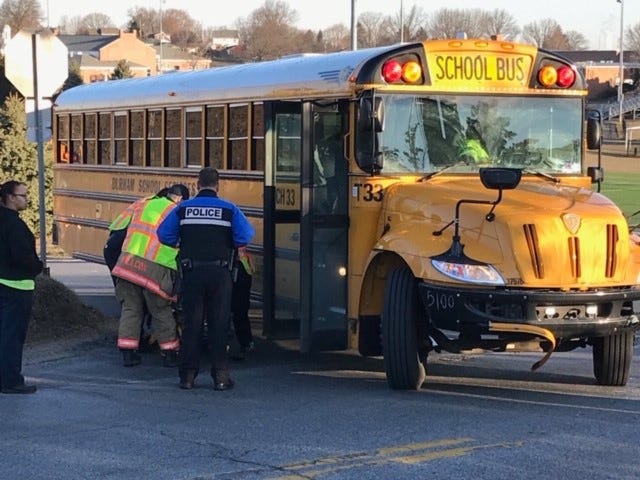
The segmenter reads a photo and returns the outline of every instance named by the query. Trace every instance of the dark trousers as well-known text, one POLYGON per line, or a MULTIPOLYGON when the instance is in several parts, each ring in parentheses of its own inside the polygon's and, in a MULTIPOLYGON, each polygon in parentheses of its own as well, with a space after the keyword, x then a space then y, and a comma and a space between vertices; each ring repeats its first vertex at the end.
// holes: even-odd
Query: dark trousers
POLYGON ((181 292, 181 301, 184 321, 183 325, 179 372, 181 380, 192 379, 197 376, 200 366, 200 356, 203 326, 203 310, 208 322, 208 337, 212 376, 218 371, 228 371, 227 334, 228 336, 232 285, 231 273, 226 267, 212 266, 198 266, 187 272, 183 272, 183 280, 181 292))
POLYGON ((246 347, 253 341, 253 338, 249 316, 248 314, 250 306, 250 294, 252 283, 252 276, 248 274, 244 268, 240 264, 238 271, 236 280, 233 284, 231 308, 235 335, 238 342, 241 346, 246 347))
POLYGON ((21 373, 22 365, 23 348, 26 337, 33 301, 33 290, 19 290, 0 284, 0 386, 5 389, 24 384, 24 378, 21 373))

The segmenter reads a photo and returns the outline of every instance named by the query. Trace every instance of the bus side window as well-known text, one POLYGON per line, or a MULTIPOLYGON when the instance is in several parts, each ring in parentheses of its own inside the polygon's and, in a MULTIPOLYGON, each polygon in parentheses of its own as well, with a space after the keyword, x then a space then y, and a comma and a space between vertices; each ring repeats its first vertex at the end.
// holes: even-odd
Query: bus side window
POLYGON ((67 143, 61 142, 59 144, 59 161, 63 163, 69 163, 70 158, 69 149, 67 143))
POLYGON ((314 210, 320 213, 342 213, 345 208, 346 200, 344 188, 347 177, 347 162, 344 157, 339 115, 333 114, 323 114, 316 121, 314 141, 313 183, 316 188, 314 210))

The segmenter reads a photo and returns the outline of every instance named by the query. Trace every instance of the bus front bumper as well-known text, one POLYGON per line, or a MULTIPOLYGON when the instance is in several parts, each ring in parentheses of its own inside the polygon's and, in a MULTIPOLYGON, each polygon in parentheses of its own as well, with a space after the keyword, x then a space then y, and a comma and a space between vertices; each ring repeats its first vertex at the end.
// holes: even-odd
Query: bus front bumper
POLYGON ((452 286, 433 285, 422 282, 419 286, 420 295, 432 325, 440 329, 462 332, 468 331, 476 332, 508 331, 510 325, 512 333, 530 333, 541 336, 540 332, 549 332, 557 339, 601 337, 625 331, 634 331, 640 329, 640 313, 633 311, 633 302, 640 300, 640 287, 634 287, 593 291, 563 291, 520 289, 491 290, 484 288, 456 288, 452 286))

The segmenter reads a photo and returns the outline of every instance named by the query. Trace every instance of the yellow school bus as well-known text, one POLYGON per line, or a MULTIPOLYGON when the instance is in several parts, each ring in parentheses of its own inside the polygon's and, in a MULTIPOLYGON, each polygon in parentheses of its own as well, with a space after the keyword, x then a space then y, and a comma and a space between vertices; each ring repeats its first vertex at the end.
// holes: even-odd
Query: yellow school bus
POLYGON ((80 86, 61 93, 54 105, 54 213, 56 238, 64 250, 78 258, 101 262, 107 224, 129 203, 174 182, 186 183, 195 194, 198 169, 211 165, 221 172, 221 195, 238 204, 256 228, 257 236, 249 248, 256 260, 253 299, 261 301, 265 336, 299 338, 301 352, 355 348, 364 356, 383 356, 388 385, 396 389, 418 389, 425 379, 426 358, 431 351, 540 351, 539 367, 555 352, 591 346, 595 379, 601 385, 624 385, 628 379, 635 335, 640 323, 632 303, 640 299, 640 245, 617 206, 591 186, 602 178, 600 167, 585 168, 585 149, 599 147, 599 122, 584 120, 586 82, 572 63, 550 51, 500 40, 456 39, 422 42, 335 53, 291 56, 273 61, 80 86))

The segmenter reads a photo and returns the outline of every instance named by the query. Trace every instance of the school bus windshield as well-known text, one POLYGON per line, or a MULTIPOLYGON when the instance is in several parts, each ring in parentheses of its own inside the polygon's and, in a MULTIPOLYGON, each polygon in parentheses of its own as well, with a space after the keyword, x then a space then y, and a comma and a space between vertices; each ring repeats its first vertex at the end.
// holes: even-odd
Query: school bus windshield
POLYGON ((379 139, 385 173, 425 173, 444 169, 460 173, 476 172, 479 167, 502 166, 556 174, 581 172, 581 130, 582 107, 580 98, 550 98, 475 96, 461 95, 433 96, 383 95, 384 109, 384 126, 379 139))

